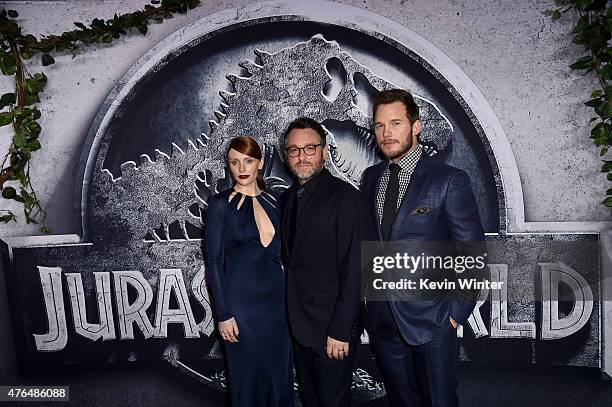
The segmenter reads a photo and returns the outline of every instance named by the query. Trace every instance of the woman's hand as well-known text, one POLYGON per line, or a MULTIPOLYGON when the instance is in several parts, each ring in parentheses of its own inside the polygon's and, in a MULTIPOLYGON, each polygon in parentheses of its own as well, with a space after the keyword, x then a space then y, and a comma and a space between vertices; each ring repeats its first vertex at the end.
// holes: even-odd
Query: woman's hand
POLYGON ((233 343, 237 343, 238 341, 239 332, 238 327, 236 321, 234 317, 233 317, 225 321, 219 322, 218 329, 220 333, 222 338, 226 341, 232 342, 233 343))

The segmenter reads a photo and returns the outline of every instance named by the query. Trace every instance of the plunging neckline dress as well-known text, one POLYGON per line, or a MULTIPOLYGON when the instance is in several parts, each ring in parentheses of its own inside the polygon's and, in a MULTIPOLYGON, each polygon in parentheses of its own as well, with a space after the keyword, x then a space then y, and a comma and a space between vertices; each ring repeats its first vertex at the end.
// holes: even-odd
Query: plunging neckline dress
POLYGON ((286 407, 293 405, 293 376, 291 343, 286 315, 284 274, 281 266, 280 251, 280 206, 275 195, 265 191, 255 197, 246 195, 229 188, 210 198, 208 205, 206 227, 206 240, 207 274, 213 300, 213 307, 219 322, 235 317, 239 331, 238 343, 223 341, 229 373, 229 387, 232 406, 286 407))

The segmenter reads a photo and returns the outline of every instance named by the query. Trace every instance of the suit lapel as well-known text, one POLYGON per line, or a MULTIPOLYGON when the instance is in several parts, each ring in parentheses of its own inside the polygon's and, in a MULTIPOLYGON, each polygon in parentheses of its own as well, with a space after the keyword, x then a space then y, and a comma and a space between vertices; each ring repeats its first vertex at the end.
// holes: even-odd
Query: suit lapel
POLYGON ((371 216, 374 218, 376 237, 378 240, 382 240, 382 234, 380 222, 378 214, 378 207, 377 198, 381 180, 383 174, 386 168, 386 160, 377 165, 376 170, 375 177, 375 181, 370 192, 369 201, 371 212, 371 216))
POLYGON ((322 185, 327 183, 327 175, 332 176, 326 171, 328 170, 323 169, 318 176, 320 177, 316 186, 306 197, 302 197, 301 199, 305 199, 300 217, 301 220, 307 219, 313 201, 316 200, 322 185))
POLYGON ((410 181, 398 210, 391 228, 392 233, 399 218, 403 215, 409 214, 410 209, 416 205, 422 189, 423 184, 428 174, 429 159, 423 151, 423 154, 419 160, 410 178, 410 181))
MULTIPOLYGON (((295 235, 293 241, 293 247, 298 246, 298 248, 304 232, 305 228, 302 224, 310 217, 310 212, 313 206, 313 202, 317 201, 322 196, 328 196, 320 192, 328 186, 329 178, 333 176, 327 172, 324 168, 319 175, 320 179, 315 189, 311 191, 305 203, 300 216, 301 221, 299 223, 301 227, 296 228, 295 235)), ((287 209, 292 210, 293 205, 297 205, 296 193, 292 191, 290 200, 291 206, 287 205, 287 209)), ((295 182, 292 188, 296 191, 300 183, 295 182)), ((297 256, 293 255, 289 257, 289 263, 297 256)), ((288 233, 290 229, 288 220, 286 232, 288 233)), ((291 212, 288 212, 288 216, 290 217, 291 212)), ((293 254, 293 248, 292 246, 291 251, 293 254)))
POLYGON ((291 231, 291 215, 293 206, 295 203, 295 191, 297 188, 297 183, 295 182, 286 192, 286 199, 285 204, 283 209, 282 224, 282 246, 284 254, 285 259, 289 259, 289 235, 291 231))

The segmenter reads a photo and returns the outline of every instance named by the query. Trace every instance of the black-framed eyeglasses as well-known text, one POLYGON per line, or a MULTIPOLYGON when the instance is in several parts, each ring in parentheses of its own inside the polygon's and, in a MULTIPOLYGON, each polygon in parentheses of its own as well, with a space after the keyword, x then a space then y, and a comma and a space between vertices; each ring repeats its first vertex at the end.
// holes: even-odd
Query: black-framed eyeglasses
POLYGON ((307 145, 303 147, 289 147, 285 148, 286 153, 288 157, 290 157, 294 158, 299 156, 300 155, 300 151, 303 151, 306 156, 310 156, 314 155, 318 147, 322 145, 320 142, 319 144, 313 145, 307 145))

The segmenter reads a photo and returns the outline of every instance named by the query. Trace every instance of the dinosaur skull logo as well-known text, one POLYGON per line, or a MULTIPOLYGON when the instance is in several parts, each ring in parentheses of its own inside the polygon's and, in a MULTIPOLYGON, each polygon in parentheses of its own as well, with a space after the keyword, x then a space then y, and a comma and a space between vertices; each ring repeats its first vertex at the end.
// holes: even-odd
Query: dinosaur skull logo
MULTIPOLYGON (((244 69, 244 76, 227 75, 234 92, 220 91, 222 101, 210 125, 210 133, 189 141, 186 152, 175 144, 170 155, 156 149, 155 159, 141 154, 140 164, 130 161, 121 165, 121 177, 115 178, 105 169, 101 189, 108 199, 106 207, 121 208, 117 221, 129 230, 129 235, 153 242, 198 238, 201 234, 207 199, 213 194, 229 186, 229 176, 226 171, 225 153, 230 140, 237 135, 248 135, 254 137, 264 149, 265 163, 264 173, 271 189, 284 189, 290 184, 289 177, 281 163, 283 132, 292 120, 301 116, 308 116, 322 123, 328 132, 327 138, 330 146, 330 158, 326 164, 331 173, 357 188, 363 171, 380 160, 371 125, 369 98, 375 91, 396 87, 373 73, 341 48, 337 42, 327 40, 321 35, 315 35, 309 40, 273 53, 255 49, 255 61, 246 60, 237 64, 244 69)), ((415 95, 421 111, 421 119, 424 125, 420 138, 427 154, 434 155, 448 146, 453 129, 449 121, 432 102, 415 95)), ((100 215, 108 218, 108 214, 100 207, 100 215)))
MULTIPOLYGON (((248 135, 256 139, 264 151, 264 176, 270 189, 283 190, 290 185, 291 179, 282 162, 284 148, 282 135, 291 121, 304 115, 322 123, 327 133, 330 154, 325 164, 331 173, 358 188, 361 176, 365 169, 381 160, 372 127, 370 98, 379 90, 399 87, 386 81, 358 62, 335 41, 328 41, 321 35, 315 35, 307 41, 270 53, 255 48, 255 59, 241 62, 242 74, 226 76, 230 84, 230 91, 219 91, 221 99, 209 132, 187 142, 185 149, 174 144, 170 152, 155 150, 154 157, 142 153, 139 162, 130 161, 122 163, 120 176, 115 177, 107 168, 93 175, 96 186, 90 197, 92 222, 103 227, 91 237, 106 246, 113 245, 114 252, 143 254, 133 257, 135 269, 144 270, 144 278, 154 287, 157 283, 157 274, 154 270, 162 263, 182 268, 196 298, 206 309, 201 331, 210 338, 213 328, 203 266, 193 266, 201 263, 207 204, 209 197, 230 186, 231 182, 226 163, 227 146, 234 136, 248 135)), ((415 94, 424 127, 419 139, 427 154, 433 155, 449 146, 453 129, 450 122, 433 103, 415 94)), ((184 344, 175 343, 167 347, 163 357, 174 366, 194 377, 194 372, 199 371, 199 380, 218 390, 224 390, 225 378, 224 373, 204 364, 187 367, 181 359, 184 344)), ((381 397, 383 389, 365 369, 357 369, 353 384, 363 400, 381 397)), ((215 340, 206 352, 209 361, 223 358, 215 340)))

